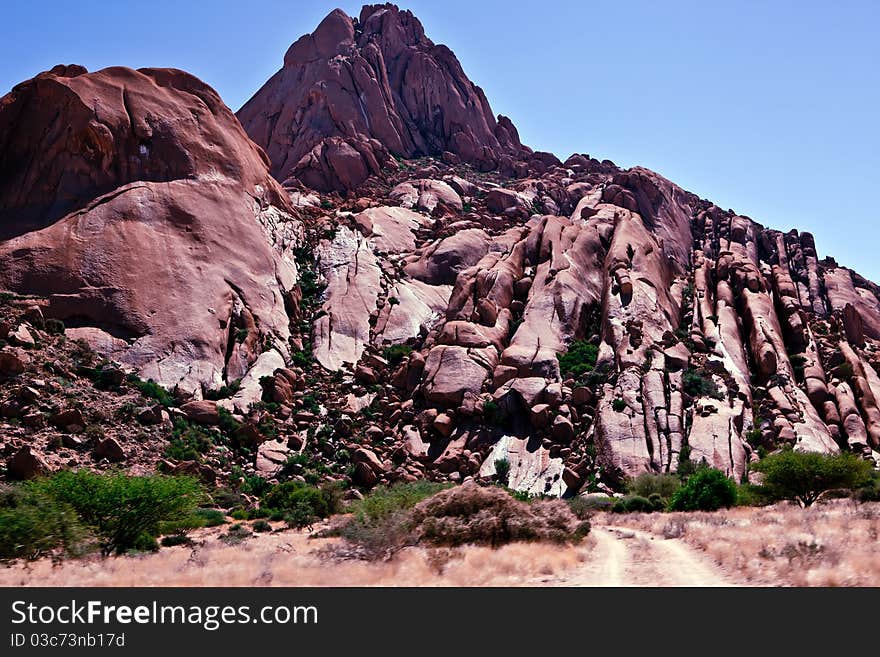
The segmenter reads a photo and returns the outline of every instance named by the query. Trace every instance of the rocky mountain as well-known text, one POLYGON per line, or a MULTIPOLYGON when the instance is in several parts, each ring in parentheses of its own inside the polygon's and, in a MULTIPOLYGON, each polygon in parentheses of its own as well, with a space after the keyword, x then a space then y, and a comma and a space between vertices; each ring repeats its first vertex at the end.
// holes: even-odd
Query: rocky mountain
MULTIPOLYGON (((357 19, 337 10, 289 49, 282 68, 237 114, 253 143, 211 90, 181 72, 57 69, 19 86, 0 102, 0 256, 0 287, 42 298, 20 300, 6 322, 7 362, 29 350, 15 336, 30 329, 27 306, 37 303, 46 317, 65 319, 69 337, 86 336, 104 357, 177 390, 175 414, 218 423, 217 408, 228 408, 254 448, 241 453, 235 468, 267 478, 340 479, 359 488, 404 479, 501 478, 518 490, 555 495, 619 488, 623 478, 645 471, 668 472, 703 461, 740 480, 748 477, 750 462, 783 446, 826 452, 848 450, 880 462, 880 288, 829 258, 820 259, 811 234, 774 230, 686 191, 656 173, 576 154, 564 160, 523 147, 510 120, 493 117, 488 103, 447 48, 432 44, 413 15, 392 5, 365 6, 357 19), (198 401, 223 383, 230 389, 225 400, 198 401)), ((34 376, 35 365, 7 368, 6 394, 19 418, 37 411, 16 388, 34 376)), ((228 456, 209 449, 195 460, 222 479, 237 477, 228 456)), ((12 454, 32 435, 21 428, 12 454)))

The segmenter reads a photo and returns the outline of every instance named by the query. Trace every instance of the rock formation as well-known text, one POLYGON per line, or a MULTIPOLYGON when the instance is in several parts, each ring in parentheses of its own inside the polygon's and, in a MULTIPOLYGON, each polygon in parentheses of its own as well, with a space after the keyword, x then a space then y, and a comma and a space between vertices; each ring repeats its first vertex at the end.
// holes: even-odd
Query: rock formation
POLYGON ((214 91, 193 76, 177 70, 108 68, 91 74, 79 66, 58 67, 18 85, 0 103, 0 288, 48 297, 47 316, 64 320, 70 327, 93 327, 91 337, 98 342, 118 339, 117 358, 163 385, 196 393, 242 377, 262 351, 273 349, 288 354, 289 311, 295 308, 296 267, 290 252, 302 232, 287 195, 269 174, 266 155, 249 140, 234 116, 214 91))
MULTIPOLYGON (((751 461, 782 447, 821 452, 851 451, 880 464, 880 288, 829 258, 820 259, 811 234, 775 230, 689 193, 652 171, 575 154, 564 162, 522 146, 510 120, 492 117, 487 101, 446 47, 433 45, 414 16, 391 5, 365 6, 356 20, 337 10, 289 49, 282 68, 238 114, 256 147, 210 88, 179 71, 58 68, 18 87, 0 103, 0 287, 46 298, 16 300, 15 312, 0 312, 1 413, 21 420, 6 453, 22 478, 59 463, 24 449, 32 432, 48 445, 82 419, 55 407, 43 418, 30 390, 61 389, 37 377, 42 345, 51 340, 41 317, 65 319, 69 338, 85 338, 107 356, 181 392, 171 413, 202 426, 226 424, 225 408, 243 425, 229 442, 241 447, 244 472, 272 478, 337 479, 361 488, 403 480, 502 479, 517 490, 553 495, 618 490, 626 477, 705 462, 739 481, 749 477, 751 461), (204 402, 199 389, 225 382, 229 389, 204 402)), ((146 452, 119 437, 94 443, 90 453, 110 462, 146 452)), ((203 463, 164 463, 168 470, 232 476, 225 453, 203 463)), ((150 405, 136 414, 145 426, 167 426, 168 412, 150 405)))
POLYGON ((409 158, 430 155, 443 156, 447 162, 466 162, 484 171, 502 167, 510 170, 532 157, 531 150, 522 146, 515 128, 506 117, 494 118, 484 92, 467 78, 453 52, 427 38, 420 22, 409 12, 389 4, 364 6, 356 19, 337 9, 327 16, 313 33, 300 38, 287 50, 282 67, 237 113, 249 136, 270 155, 273 175, 282 182, 297 179, 320 191, 355 188, 384 168, 397 166, 391 156, 409 158))

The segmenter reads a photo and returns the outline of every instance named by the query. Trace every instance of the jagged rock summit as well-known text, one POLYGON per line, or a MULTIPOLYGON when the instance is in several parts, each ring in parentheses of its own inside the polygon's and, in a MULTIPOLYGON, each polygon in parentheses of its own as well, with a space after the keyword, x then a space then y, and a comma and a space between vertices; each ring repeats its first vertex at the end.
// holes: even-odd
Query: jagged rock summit
POLYGON ((164 385, 200 394, 202 387, 218 387, 225 377, 241 378, 263 351, 277 350, 279 364, 289 349, 288 307, 295 307, 296 270, 287 250, 295 238, 296 223, 288 221, 294 211, 287 195, 269 173, 269 162, 262 150, 253 144, 215 91, 193 76, 178 70, 109 68, 91 74, 79 66, 59 66, 17 86, 0 101, 0 289, 48 297, 47 315, 84 329, 81 334, 105 345, 114 356, 164 385))
POLYGON ((273 175, 281 181, 299 180, 320 191, 355 188, 368 177, 393 164, 392 155, 407 158, 431 155, 444 157, 449 163, 464 162, 483 170, 501 169, 526 171, 526 161, 534 157, 530 149, 523 147, 512 123, 504 117, 495 118, 483 91, 468 79, 453 52, 427 38, 419 20, 393 4, 363 6, 358 18, 351 18, 339 8, 328 15, 313 33, 300 38, 287 50, 282 68, 236 114, 250 137, 270 154, 273 175))

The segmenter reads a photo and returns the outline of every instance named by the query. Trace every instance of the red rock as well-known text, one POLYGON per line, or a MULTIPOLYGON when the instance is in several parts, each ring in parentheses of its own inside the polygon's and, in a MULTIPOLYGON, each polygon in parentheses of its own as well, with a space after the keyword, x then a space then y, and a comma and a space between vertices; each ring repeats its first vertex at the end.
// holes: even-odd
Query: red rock
POLYGON ((80 431, 85 428, 86 423, 81 411, 74 408, 57 412, 49 417, 49 422, 57 427, 71 431, 80 431))
POLYGON ((421 23, 409 12, 390 4, 365 6, 356 21, 337 8, 323 20, 313 34, 302 36, 286 53, 283 66, 237 114, 251 138, 266 150, 273 164, 272 172, 278 180, 298 179, 320 190, 354 188, 389 163, 388 152, 409 158, 444 154, 487 170, 496 168, 502 156, 527 157, 530 152, 521 146, 517 132, 509 120, 495 120, 483 91, 468 79, 454 55, 447 47, 436 45, 425 36, 421 23))
POLYGON ((219 412, 217 402, 208 400, 200 400, 188 402, 182 405, 180 409, 189 419, 199 424, 208 425, 215 425, 219 423, 219 412))
POLYGON ((94 456, 98 459, 106 459, 112 463, 120 462, 125 460, 126 455, 122 447, 115 438, 108 437, 98 443, 94 449, 94 456))
POLYGON ((0 378, 8 378, 16 376, 23 373, 30 362, 30 358, 23 350, 4 347, 0 351, 0 378))
MULTIPOLYGON (((141 369, 142 375, 170 388, 178 384, 191 393, 203 383, 211 385, 223 375, 229 332, 244 325, 243 315, 260 317, 260 332, 287 341, 289 322, 284 302, 295 285, 295 272, 270 243, 276 240, 278 220, 294 210, 286 194, 270 175, 266 155, 249 140, 233 114, 209 86, 179 70, 109 68, 90 74, 79 68, 55 68, 15 87, 0 103, 0 289, 48 296, 47 316, 90 324, 130 341, 119 360, 141 369)), ((260 336, 254 336, 252 353, 244 358, 252 362, 259 354, 260 336)))
POLYGON ((44 459, 39 454, 34 454, 29 446, 25 446, 20 449, 11 457, 7 463, 7 469, 9 477, 14 480, 29 480, 48 472, 48 467, 44 459))

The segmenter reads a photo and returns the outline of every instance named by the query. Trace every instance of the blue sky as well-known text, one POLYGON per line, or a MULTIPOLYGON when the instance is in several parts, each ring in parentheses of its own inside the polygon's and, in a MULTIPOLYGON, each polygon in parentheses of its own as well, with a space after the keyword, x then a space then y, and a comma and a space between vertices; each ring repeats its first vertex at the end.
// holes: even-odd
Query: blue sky
MULTIPOLYGON (((511 116, 526 144, 564 157, 580 151, 627 166, 642 165, 654 169, 689 190, 774 228, 809 230, 815 234, 820 257, 829 255, 880 283, 880 214, 876 199, 880 174, 880 37, 880 3, 875 0, 829 2, 768 0, 764 2, 616 1, 409 0, 398 4, 415 12, 433 40, 453 48, 471 79, 484 88, 495 112, 511 116)), ((5 2, 0 14, 0 93, 56 63, 80 63, 92 70, 111 65, 181 67, 214 86, 233 109, 238 109, 280 65, 287 47, 337 5, 355 15, 361 5, 310 0, 114 1, 81 0, 77 2, 5 2)))

